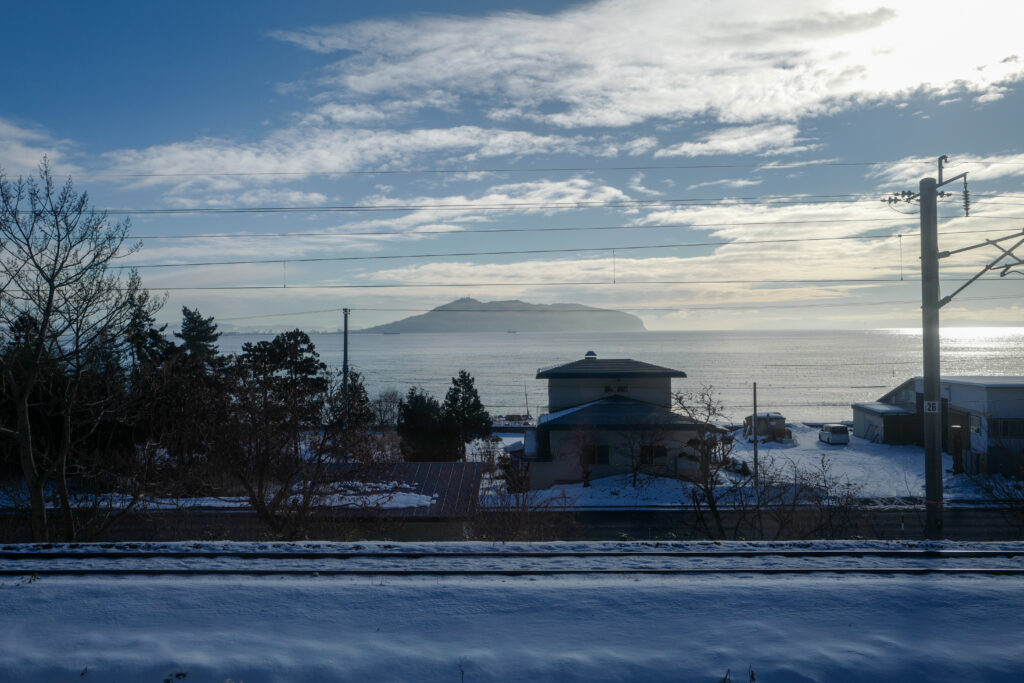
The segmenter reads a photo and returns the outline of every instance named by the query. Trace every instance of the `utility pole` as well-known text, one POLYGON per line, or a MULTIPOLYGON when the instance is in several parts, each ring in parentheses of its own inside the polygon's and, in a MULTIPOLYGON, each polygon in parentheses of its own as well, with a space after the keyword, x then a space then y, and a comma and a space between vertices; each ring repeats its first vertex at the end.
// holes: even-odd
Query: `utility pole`
POLYGON ((344 320, 343 355, 342 375, 343 373, 343 390, 347 395, 348 391, 348 375, 349 371, 348 360, 348 326, 350 309, 346 308, 342 309, 344 320))
POLYGON ((1001 278, 1013 273, 1024 275, 1024 271, 1018 270, 1024 263, 1014 252, 1024 245, 1024 230, 998 238, 950 251, 939 251, 937 233, 937 198, 952 195, 948 192, 940 192, 939 188, 958 180, 963 180, 963 208, 965 217, 970 215, 970 199, 966 172, 947 179, 943 177, 944 164, 948 161, 948 156, 938 156, 938 178, 924 178, 920 180, 918 193, 903 191, 881 200, 887 204, 920 201, 923 371, 923 418, 926 476, 926 522, 925 533, 928 538, 939 539, 943 534, 942 507, 943 503, 942 460, 942 429, 940 357, 940 333, 939 310, 965 289, 991 270, 998 270, 1001 278), (945 258, 981 247, 993 247, 1002 253, 951 294, 940 298, 939 291, 939 259, 945 258), (1016 240, 1008 249, 1000 245, 1010 240, 1016 240))
POLYGON ((761 517, 761 494, 759 482, 759 456, 758 447, 759 443, 758 426, 757 391, 756 381, 753 384, 753 405, 752 428, 754 439, 753 455, 754 461, 753 475, 754 477, 756 513, 756 523, 759 538, 763 538, 763 525, 761 517))
POLYGON ((921 179, 919 184, 922 301, 923 381, 923 420, 926 482, 925 499, 926 512, 925 535, 931 539, 941 539, 943 534, 942 503, 943 499, 942 465, 940 370, 939 278, 937 224, 937 180, 929 177, 921 179))
POLYGON ((753 469, 754 477, 755 491, 759 491, 759 471, 758 432, 757 388, 756 382, 753 382, 753 412, 751 428, 754 439, 753 444, 753 459, 754 465, 753 469))

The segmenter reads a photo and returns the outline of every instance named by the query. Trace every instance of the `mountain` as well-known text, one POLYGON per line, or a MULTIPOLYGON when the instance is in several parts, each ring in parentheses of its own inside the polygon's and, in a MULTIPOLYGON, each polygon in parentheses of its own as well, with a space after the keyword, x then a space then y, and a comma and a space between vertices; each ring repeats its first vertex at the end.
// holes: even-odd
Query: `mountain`
POLYGON ((587 332, 632 332, 645 330, 642 320, 634 315, 618 311, 596 308, 578 304, 532 304, 517 300, 483 302, 467 297, 440 306, 424 314, 409 317, 390 323, 360 330, 361 333, 436 333, 515 332, 545 332, 564 331, 587 332))

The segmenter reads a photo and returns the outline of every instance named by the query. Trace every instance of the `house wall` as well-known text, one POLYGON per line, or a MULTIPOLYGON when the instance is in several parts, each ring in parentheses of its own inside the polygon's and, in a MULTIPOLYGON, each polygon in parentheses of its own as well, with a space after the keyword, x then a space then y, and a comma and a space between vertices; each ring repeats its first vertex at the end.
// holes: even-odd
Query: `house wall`
POLYGON ((854 424, 853 433, 855 437, 862 438, 877 443, 886 443, 884 439, 884 421, 880 415, 855 407, 854 406, 853 413, 854 424))
POLYGON ((579 454, 582 444, 607 445, 609 450, 609 463, 605 465, 591 465, 591 480, 631 472, 631 442, 634 449, 638 443, 656 443, 666 447, 666 457, 656 458, 653 464, 643 468, 645 472, 672 475, 677 474, 677 459, 689 440, 697 436, 696 430, 674 430, 661 433, 654 437, 647 436, 639 437, 624 430, 602 429, 585 431, 553 430, 548 432, 551 461, 531 461, 530 466, 531 489, 544 489, 558 483, 575 483, 583 480, 579 454))
POLYGON ((856 407, 853 409, 854 423, 853 435, 877 443, 894 444, 912 444, 918 441, 921 430, 919 418, 917 414, 903 415, 883 415, 856 407))
POLYGON ((549 412, 553 412, 617 394, 668 408, 671 400, 671 377, 629 377, 617 378, 577 377, 575 378, 553 378, 548 380, 548 396, 549 412), (618 390, 625 387, 625 391, 618 390))
MULTIPOLYGON (((966 449, 964 461, 965 470, 972 474, 990 474, 999 473, 1016 476, 1024 475, 1024 436, 1006 436, 1001 433, 998 420, 1024 420, 1024 388, 1016 386, 961 384, 954 381, 943 381, 940 386, 943 403, 948 405, 948 422, 944 420, 944 429, 950 429, 955 423, 963 426, 962 434, 966 449)), ((915 388, 919 393, 923 391, 923 380, 917 378, 915 388)), ((944 431, 944 449, 948 451, 947 435, 944 431)))

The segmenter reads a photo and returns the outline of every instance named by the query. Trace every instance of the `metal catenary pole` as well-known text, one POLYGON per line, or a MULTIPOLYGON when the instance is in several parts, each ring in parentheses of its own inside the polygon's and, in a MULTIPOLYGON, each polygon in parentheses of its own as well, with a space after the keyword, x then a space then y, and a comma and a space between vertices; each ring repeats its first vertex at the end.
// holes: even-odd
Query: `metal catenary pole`
POLYGON ((937 183, 935 178, 922 178, 919 185, 922 301, 923 385, 923 419, 926 484, 925 498, 926 514, 925 535, 932 539, 941 539, 943 526, 942 511, 942 464, 940 374, 939 274, 937 234, 937 183))

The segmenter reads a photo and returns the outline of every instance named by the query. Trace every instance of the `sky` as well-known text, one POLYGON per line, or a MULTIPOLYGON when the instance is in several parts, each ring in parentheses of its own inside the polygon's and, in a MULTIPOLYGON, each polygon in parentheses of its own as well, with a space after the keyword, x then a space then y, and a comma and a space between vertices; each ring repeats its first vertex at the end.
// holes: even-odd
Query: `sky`
MULTIPOLYGON (((918 206, 882 200, 936 175, 938 155, 949 155, 946 178, 967 171, 972 208, 965 218, 959 181, 939 203, 940 249, 953 250, 1024 230, 1024 143, 1019 122, 1024 106, 1024 4, 1009 0, 971 3, 858 0, 510 2, 413 2, 6 2, 0 84, 0 165, 9 179, 35 172, 43 156, 114 221, 129 219, 138 248, 119 263, 138 267, 145 286, 168 297, 158 319, 175 324, 184 305, 216 317, 223 329, 337 329, 345 306, 356 329, 412 315, 460 297, 540 303, 574 302, 635 312, 650 329, 841 328, 913 327, 920 324, 918 206)), ((945 326, 1024 326, 1024 272, 985 275, 941 310, 945 326)), ((942 294, 950 294, 1001 252, 989 245, 942 260, 942 294)))

